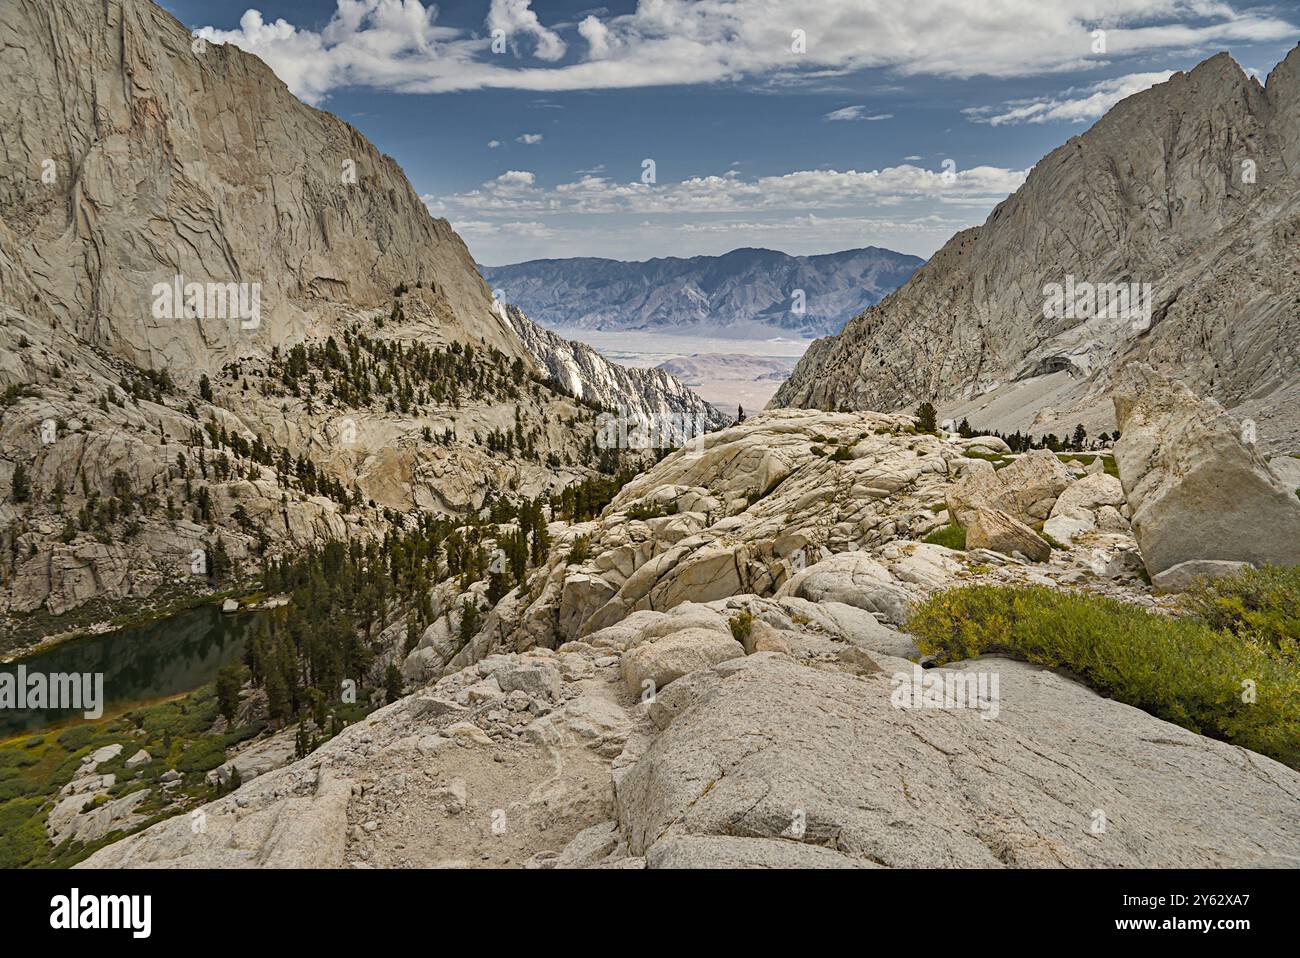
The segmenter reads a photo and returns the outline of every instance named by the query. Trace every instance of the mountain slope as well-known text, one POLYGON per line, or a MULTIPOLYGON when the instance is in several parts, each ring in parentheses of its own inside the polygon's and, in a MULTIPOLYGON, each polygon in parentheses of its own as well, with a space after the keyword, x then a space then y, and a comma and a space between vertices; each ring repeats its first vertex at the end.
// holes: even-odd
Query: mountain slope
POLYGON ((430 218, 400 168, 343 120, 302 104, 259 59, 230 45, 197 44, 171 15, 145 0, 85 4, 68 0, 16 0, 0 9, 0 26, 13 83, 0 99, 0 145, 6 161, 0 191, 5 227, 0 233, 0 301, 21 309, 38 308, 81 339, 94 343, 144 369, 171 368, 174 377, 194 377, 250 351, 292 341, 309 332, 322 305, 379 306, 399 284, 430 286, 434 319, 429 334, 480 341, 519 356, 519 346, 490 312, 491 300, 462 241, 446 222, 430 218), (153 316, 153 286, 180 274, 188 281, 261 282, 261 319, 256 329, 213 320, 198 326, 153 316))
POLYGON ((0 645, 40 637, 40 612, 58 616, 96 602, 85 616, 146 612, 148 603, 239 585, 276 557, 298 556, 328 540, 375 538, 404 525, 406 512, 465 516, 490 498, 531 499, 603 470, 635 465, 640 456, 596 450, 595 412, 550 383, 494 304, 464 244, 444 220, 432 219, 398 166, 345 122, 300 103, 262 61, 231 46, 196 44, 182 24, 148 0, 16 0, 0 5, 0 37, 9 84, 0 93, 0 506, 0 645))
POLYGON ((1060 429, 1082 419, 1092 428, 1113 428, 1107 397, 1112 371, 1129 358, 1141 358, 1232 407, 1248 404, 1264 432, 1294 435, 1295 403, 1282 401, 1297 380, 1300 288, 1300 46, 1273 70, 1263 87, 1224 53, 1120 103, 1087 131, 1043 158, 1020 189, 995 209, 983 226, 956 234, 905 286, 850 321, 838 336, 815 342, 771 405, 895 409, 933 399, 946 409, 958 409, 979 427, 1060 429), (1150 283, 1150 316, 1044 315, 1052 284, 1064 284, 1150 283))
POLYGON ((681 332, 749 337, 784 332, 813 335, 837 332, 847 317, 873 303, 905 281, 924 260, 875 247, 800 258, 766 249, 738 249, 721 256, 652 259, 641 263, 594 258, 539 260, 501 267, 479 267, 485 278, 501 298, 514 302, 536 321, 548 327, 681 332), (803 313, 796 311, 795 290, 804 291, 803 313))
MULTIPOLYGON (((502 307, 511 325, 536 361, 560 384, 575 397, 646 422, 660 414, 668 414, 675 425, 709 431, 729 424, 729 419, 682 384, 678 378, 661 368, 639 369, 612 363, 591 347, 583 343, 566 339, 533 323, 517 306, 502 307)), ((680 440, 690 438, 674 428, 673 435, 680 440)))

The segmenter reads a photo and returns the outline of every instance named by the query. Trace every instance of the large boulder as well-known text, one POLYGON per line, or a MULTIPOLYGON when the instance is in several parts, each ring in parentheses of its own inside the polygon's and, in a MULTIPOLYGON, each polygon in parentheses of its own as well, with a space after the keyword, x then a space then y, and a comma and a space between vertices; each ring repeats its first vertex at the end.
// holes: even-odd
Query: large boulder
POLYGON ((1300 851, 1300 820, 1296 815, 1300 774, 1271 759, 1186 731, 1039 667, 990 656, 924 675, 998 676, 996 716, 976 708, 898 707, 897 689, 910 678, 910 663, 882 658, 885 670, 860 677, 801 665, 785 655, 761 654, 719 665, 628 771, 615 780, 619 828, 630 856, 645 856, 648 866, 845 866, 879 864, 894 867, 1292 867, 1300 851))
POLYGON ((833 555, 803 570, 785 582, 777 592, 778 597, 791 596, 806 599, 815 603, 838 602, 881 614, 888 622, 899 624, 906 620, 913 595, 896 581, 885 566, 864 552, 847 552, 833 555))
POLYGON ((726 660, 745 655, 742 646, 731 637, 710 629, 686 628, 665 637, 641 644, 623 654, 621 661, 622 676, 629 691, 639 694, 646 688, 646 682, 652 682, 652 689, 660 689, 677 679, 695 670, 709 667, 726 660))
POLYGON ((1034 562, 1045 562, 1050 558, 1051 546, 1032 529, 1005 512, 980 508, 967 518, 966 542, 968 549, 986 549, 1010 556, 1019 554, 1034 562))
POLYGON ((1230 418, 1216 401, 1199 399, 1185 386, 1161 376, 1146 365, 1134 363, 1125 368, 1116 389, 1114 404, 1121 437, 1114 450, 1123 488, 1132 509, 1131 524, 1149 575, 1153 576, 1185 561, 1204 559, 1300 565, 1300 500, 1267 465, 1249 438, 1249 431, 1230 418))
POLYGON ((964 526, 975 511, 982 508, 1002 511, 1022 522, 1040 521, 1048 518, 1059 495, 1071 484, 1072 478, 1069 472, 1054 454, 1047 450, 1035 450, 1021 456, 1003 469, 975 467, 965 471, 961 478, 948 491, 946 502, 949 511, 955 521, 964 526))

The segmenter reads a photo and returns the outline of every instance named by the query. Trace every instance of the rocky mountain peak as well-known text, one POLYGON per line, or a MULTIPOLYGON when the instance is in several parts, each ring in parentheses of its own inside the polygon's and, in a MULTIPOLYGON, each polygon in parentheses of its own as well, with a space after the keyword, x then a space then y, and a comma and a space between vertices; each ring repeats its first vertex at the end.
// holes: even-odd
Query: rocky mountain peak
POLYGON ((1048 154, 1013 195, 996 207, 981 227, 959 233, 892 296, 850 320, 838 337, 814 343, 772 405, 895 409, 929 400, 981 427, 1062 432, 1082 420, 1092 431, 1114 427, 1108 392, 1113 372, 1133 357, 1143 359, 1232 407, 1247 403, 1265 435, 1288 436, 1296 429, 1292 407, 1279 392, 1295 381, 1300 334, 1293 320, 1300 281, 1293 264, 1299 210, 1296 153, 1300 130, 1295 114, 1297 51, 1293 51, 1262 87, 1224 53, 1116 105, 1090 129, 1048 154), (1089 300, 1051 303, 1052 290, 1088 290, 1089 300), (1116 309, 1096 308, 1100 287, 1116 298, 1116 309))

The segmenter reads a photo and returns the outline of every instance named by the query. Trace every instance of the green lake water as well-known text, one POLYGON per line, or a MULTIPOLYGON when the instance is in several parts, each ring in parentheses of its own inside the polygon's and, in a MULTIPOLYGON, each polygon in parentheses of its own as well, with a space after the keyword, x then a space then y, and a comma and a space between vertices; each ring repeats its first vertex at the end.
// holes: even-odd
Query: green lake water
MULTIPOLYGON (((241 658, 261 613, 225 615, 215 606, 208 604, 147 625, 64 642, 17 662, 0 665, 0 673, 18 674, 19 665, 25 666, 27 673, 102 673, 104 715, 118 714, 132 706, 189 692, 214 680, 220 668, 241 658)), ((0 708, 0 739, 82 719, 81 711, 0 708)))

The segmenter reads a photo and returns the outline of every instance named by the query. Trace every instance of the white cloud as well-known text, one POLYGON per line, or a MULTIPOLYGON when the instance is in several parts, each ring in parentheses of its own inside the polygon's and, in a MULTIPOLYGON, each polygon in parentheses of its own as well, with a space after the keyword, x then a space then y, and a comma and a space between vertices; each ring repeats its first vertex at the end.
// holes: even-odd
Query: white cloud
POLYGON ((299 29, 281 18, 268 25, 256 9, 246 12, 237 30, 201 29, 199 34, 215 42, 232 42, 262 57, 301 98, 320 103, 333 89, 354 84, 411 93, 498 88, 554 91, 692 84, 755 78, 777 83, 842 74, 863 68, 884 67, 903 75, 923 74, 947 77, 1043 75, 1101 66, 1119 59, 1165 51, 1202 51, 1234 42, 1293 41, 1298 29, 1265 8, 1240 10, 1227 0, 1005 0, 994 5, 952 0, 788 0, 641 0, 633 12, 614 16, 592 13, 575 25, 545 27, 528 0, 492 0, 485 26, 505 31, 515 56, 494 55, 490 35, 436 25, 436 8, 414 0, 337 0, 338 10, 322 30, 299 29), (1093 53, 1091 32, 1101 22, 1107 26, 1106 54, 1093 53), (791 52, 791 29, 805 30, 808 46, 802 55, 791 52), (582 41, 571 55, 560 30, 574 30, 582 41), (526 59, 518 38, 530 40, 533 56, 526 59))
POLYGON ((1009 102, 1000 108, 988 107, 970 108, 964 111, 973 121, 993 125, 1028 123, 1043 123, 1055 121, 1082 122, 1095 120, 1124 98, 1163 82, 1173 75, 1173 70, 1160 72, 1132 74, 1095 83, 1085 88, 1068 89, 1057 96, 1009 102))
POLYGON ((535 174, 528 171, 516 171, 510 170, 497 177, 492 183, 502 187, 514 188, 531 187, 535 184, 535 174))
POLYGON ((825 114, 824 119, 828 121, 851 121, 855 120, 872 121, 881 121, 893 118, 893 114, 864 115, 865 105, 852 105, 825 114))
POLYGON ((871 207, 888 208, 919 200, 937 206, 988 206, 1006 197, 1023 183, 1028 172, 983 166, 948 174, 906 164, 881 170, 865 171, 808 170, 747 179, 734 170, 718 175, 692 177, 676 183, 648 185, 634 179, 623 183, 601 175, 587 174, 549 189, 539 186, 532 172, 509 171, 475 189, 445 197, 429 204, 432 212, 467 219, 481 218, 484 213, 500 213, 517 217, 520 213, 569 214, 669 214, 694 215, 763 211, 856 210, 871 207))
POLYGON ((529 36, 535 40, 535 56, 545 61, 556 61, 564 56, 567 46, 558 34, 542 25, 536 13, 530 9, 530 0, 492 0, 487 19, 487 25, 490 31, 500 30, 512 44, 518 36, 529 36))
POLYGON ((490 149, 494 149, 499 148, 501 144, 499 140, 494 139, 487 142, 487 147, 490 149))
POLYGON ((543 141, 545 135, 533 133, 525 133, 516 138, 516 142, 527 145, 534 145, 543 141))

